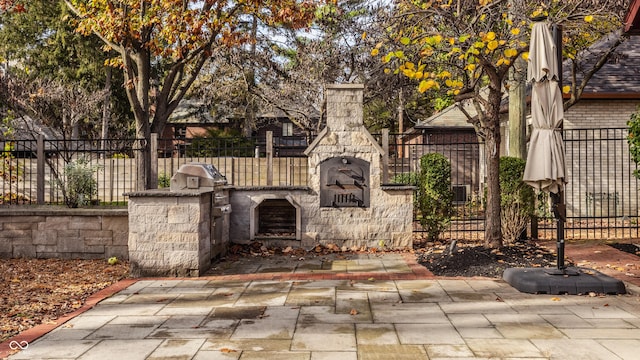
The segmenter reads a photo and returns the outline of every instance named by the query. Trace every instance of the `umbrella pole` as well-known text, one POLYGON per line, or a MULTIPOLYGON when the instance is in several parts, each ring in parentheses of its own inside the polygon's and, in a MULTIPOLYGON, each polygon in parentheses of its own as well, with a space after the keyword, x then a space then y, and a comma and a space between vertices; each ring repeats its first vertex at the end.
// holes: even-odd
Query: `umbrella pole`
POLYGON ((564 202, 564 193, 561 189, 557 194, 553 193, 550 193, 552 200, 552 210, 556 219, 557 239, 557 270, 564 272, 566 268, 564 261, 565 239, 564 228, 564 224, 566 220, 566 205, 564 202))

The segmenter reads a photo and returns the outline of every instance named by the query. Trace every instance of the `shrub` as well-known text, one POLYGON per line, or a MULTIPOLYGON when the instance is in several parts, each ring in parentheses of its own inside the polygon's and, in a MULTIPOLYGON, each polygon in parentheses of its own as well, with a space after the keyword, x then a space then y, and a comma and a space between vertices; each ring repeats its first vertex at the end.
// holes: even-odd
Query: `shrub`
MULTIPOLYGON (((629 145, 629 149, 632 160, 637 164, 640 164, 640 106, 638 106, 636 112, 631 115, 630 119, 627 123, 628 129, 628 135, 627 140, 629 145)), ((640 173, 637 168, 633 173, 637 178, 640 178, 640 173)))
POLYGON ((453 214, 453 193, 451 189, 451 165, 447 158, 441 154, 435 153, 422 156, 420 160, 420 164, 421 170, 419 176, 419 185, 417 191, 417 203, 420 214, 420 222, 422 226, 427 232, 430 241, 437 240, 439 237, 449 225, 453 214))
POLYGON ((91 202, 91 199, 97 197, 97 182, 93 174, 101 168, 99 165, 92 165, 89 158, 81 157, 66 164, 64 168, 64 196, 66 205, 71 208, 87 205, 91 202))
POLYGON ((14 161, 13 153, 15 146, 14 142, 9 141, 5 142, 3 150, 1 150, 0 159, 0 176, 3 180, 13 182, 17 181, 19 177, 23 175, 23 170, 19 163, 14 161))
POLYGON ((534 214, 535 206, 535 195, 533 189, 522 180, 526 163, 523 159, 511 157, 502 157, 500 160, 500 171, 499 178, 501 190, 501 219, 503 239, 506 244, 512 243, 518 239, 525 228, 530 218, 534 214))
POLYGON ((171 177, 167 174, 165 173, 163 173, 158 176, 158 187, 161 188, 169 188, 170 186, 171 177))
POLYGON ((190 143, 186 148, 186 157, 214 157, 237 156, 253 156, 255 149, 255 143, 250 139, 245 138, 237 131, 227 129, 223 130, 213 129, 209 129, 205 136, 198 136, 191 139, 190 143))

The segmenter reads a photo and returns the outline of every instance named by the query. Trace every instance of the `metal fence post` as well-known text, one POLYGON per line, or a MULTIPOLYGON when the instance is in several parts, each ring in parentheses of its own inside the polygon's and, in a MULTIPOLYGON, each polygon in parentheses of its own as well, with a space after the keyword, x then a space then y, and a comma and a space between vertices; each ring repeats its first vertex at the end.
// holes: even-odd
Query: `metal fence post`
POLYGON ((44 135, 40 134, 37 138, 37 161, 36 168, 37 166, 36 187, 36 197, 38 205, 43 205, 45 202, 45 163, 44 140, 44 135))
POLYGON ((387 184, 389 181, 389 129, 382 129, 382 146, 384 153, 382 156, 382 184, 387 184))

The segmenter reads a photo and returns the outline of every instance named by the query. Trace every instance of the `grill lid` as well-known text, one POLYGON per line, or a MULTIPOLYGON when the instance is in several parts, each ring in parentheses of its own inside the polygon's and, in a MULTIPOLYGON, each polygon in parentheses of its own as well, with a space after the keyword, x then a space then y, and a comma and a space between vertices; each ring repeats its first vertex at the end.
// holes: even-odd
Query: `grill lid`
POLYGON ((172 176, 170 186, 170 191, 186 191, 199 189, 200 190, 212 190, 217 187, 227 184, 226 177, 219 172, 212 164, 194 162, 181 165, 177 172, 172 176))

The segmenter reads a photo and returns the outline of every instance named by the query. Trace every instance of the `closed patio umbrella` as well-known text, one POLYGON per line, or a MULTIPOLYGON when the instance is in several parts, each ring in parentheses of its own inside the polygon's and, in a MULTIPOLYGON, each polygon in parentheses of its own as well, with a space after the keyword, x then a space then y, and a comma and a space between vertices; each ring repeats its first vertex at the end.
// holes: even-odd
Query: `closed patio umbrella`
POLYGON ((527 268, 507 268, 502 278, 520 291, 532 293, 575 294, 593 292, 611 294, 622 294, 626 292, 624 283, 593 270, 585 271, 577 268, 567 269, 564 264, 564 223, 566 216, 563 191, 566 181, 566 174, 562 128, 564 116, 562 95, 560 87, 561 77, 561 65, 558 52, 554 38, 546 22, 536 22, 533 27, 529 52, 528 80, 532 82, 531 103, 532 129, 523 181, 535 188, 549 193, 553 203, 553 211, 557 221, 557 269, 527 268))
POLYGON ((557 268, 564 272, 564 207, 562 190, 565 184, 565 171, 564 146, 562 136, 562 128, 564 116, 562 95, 559 84, 560 74, 558 59, 558 50, 548 24, 544 22, 536 22, 532 30, 527 77, 532 84, 531 101, 532 130, 523 181, 535 188, 552 194, 554 210, 557 220, 558 253, 557 268))
POLYGON ((551 31, 546 23, 539 22, 534 25, 531 39, 528 69, 528 81, 532 82, 531 106, 532 124, 532 129, 526 165, 523 180, 536 189, 556 194, 563 189, 565 182, 565 170, 564 147, 561 133, 564 116, 561 91, 558 83, 559 77, 558 68, 557 51, 551 31))

